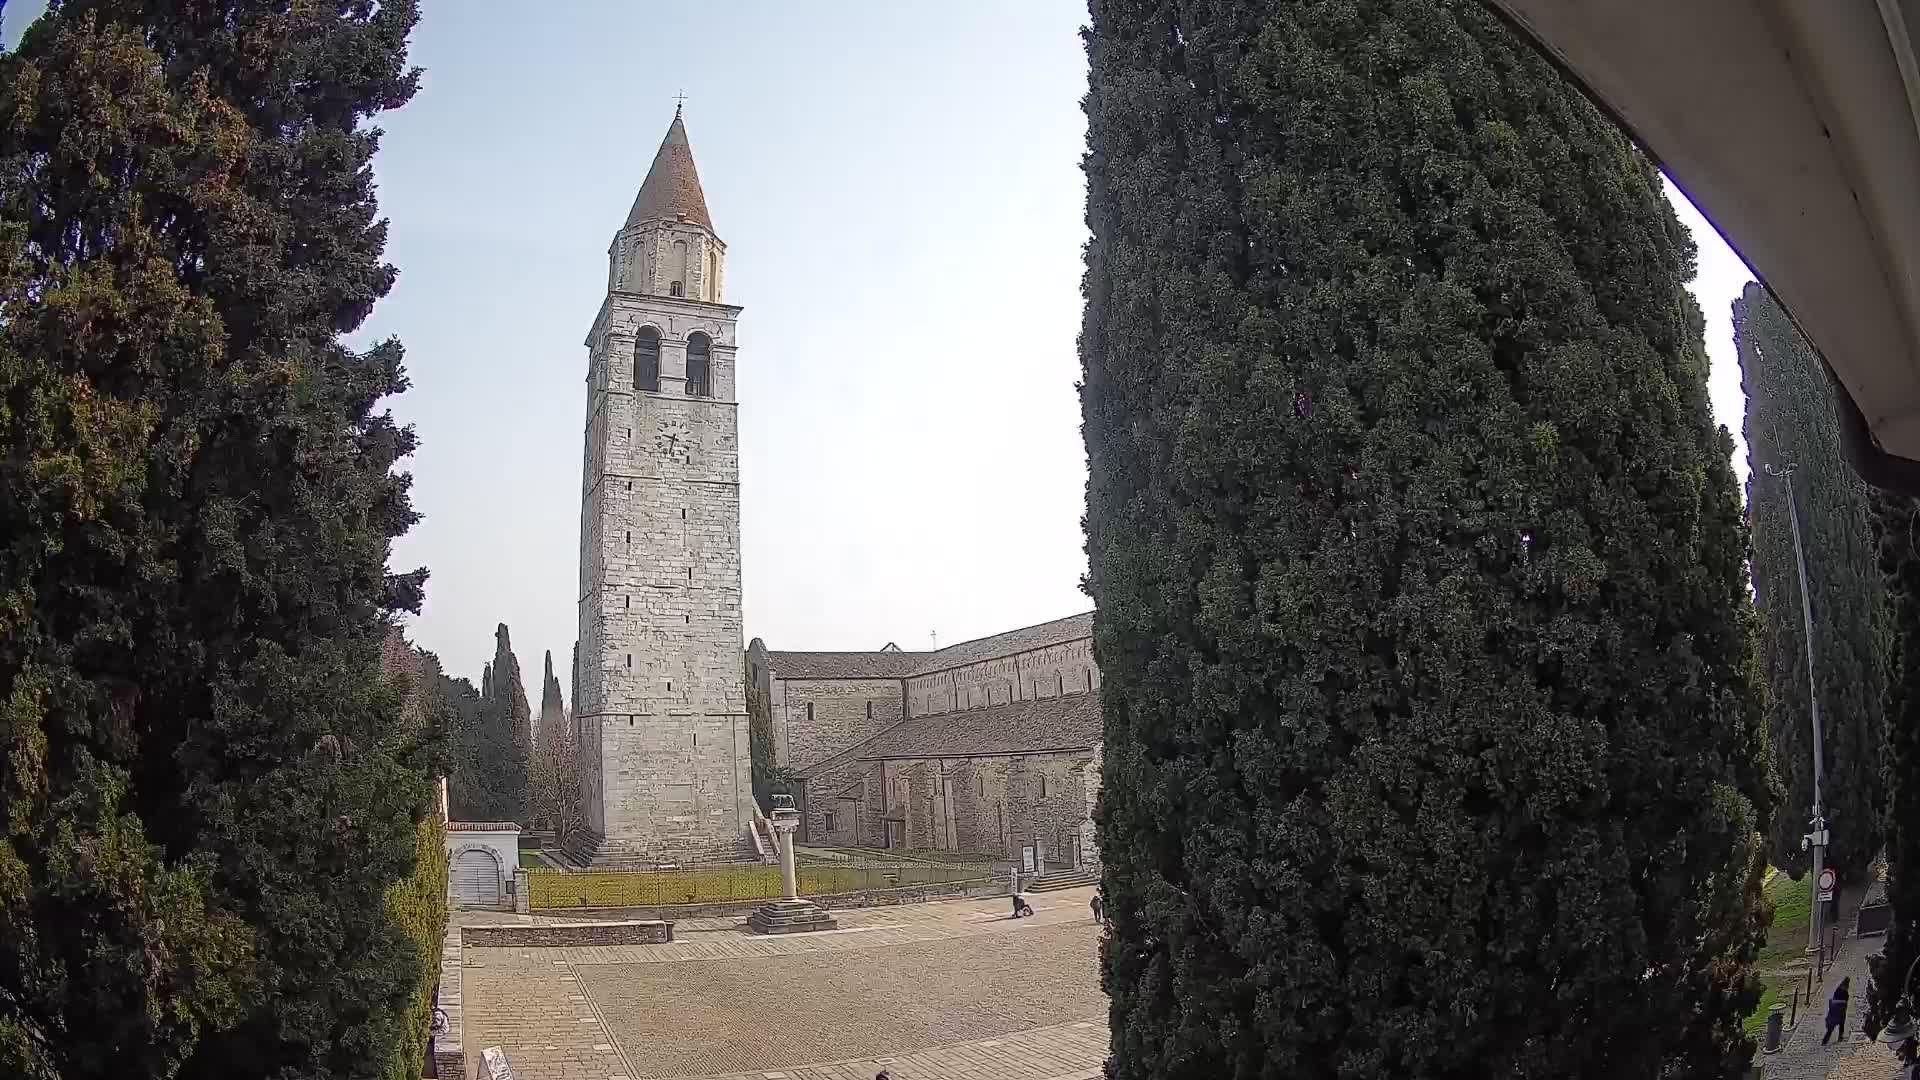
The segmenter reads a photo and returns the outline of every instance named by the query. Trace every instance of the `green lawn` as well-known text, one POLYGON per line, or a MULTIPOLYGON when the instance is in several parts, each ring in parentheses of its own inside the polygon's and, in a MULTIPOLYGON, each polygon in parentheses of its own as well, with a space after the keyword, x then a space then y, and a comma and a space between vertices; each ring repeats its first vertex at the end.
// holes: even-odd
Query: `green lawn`
POLYGON ((521 868, 531 870, 549 869, 548 864, 542 860, 537 850, 529 850, 523 849, 518 852, 519 864, 521 868))
MULTIPOLYGON (((1776 872, 1764 888, 1767 896, 1774 904, 1774 917, 1764 946, 1756 963, 1763 985, 1762 996, 1756 1008, 1745 1020, 1745 1029, 1756 1036, 1763 1032, 1768 1008, 1776 1001, 1791 1001, 1794 987, 1804 979, 1804 972, 1788 974, 1779 970, 1790 964, 1804 963, 1811 904, 1812 873, 1806 874, 1796 883, 1783 872, 1776 872)), ((1806 1003, 1802 1002, 1801 1011, 1805 1011, 1806 1003)))
MULTIPOLYGON (((528 895, 533 910, 575 907, 640 907, 773 898, 782 894, 780 867, 755 864, 738 864, 670 871, 644 871, 530 872, 528 895)), ((985 878, 985 868, 902 861, 890 864, 849 865, 834 863, 802 864, 796 868, 800 895, 811 896, 985 878)))

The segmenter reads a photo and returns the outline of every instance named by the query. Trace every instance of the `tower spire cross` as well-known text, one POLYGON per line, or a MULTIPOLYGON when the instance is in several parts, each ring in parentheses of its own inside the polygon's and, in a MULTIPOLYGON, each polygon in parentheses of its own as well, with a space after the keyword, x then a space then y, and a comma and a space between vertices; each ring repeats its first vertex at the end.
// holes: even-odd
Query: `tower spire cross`
POLYGON ((683 90, 674 96, 676 101, 676 119, 680 116, 684 103, 687 97, 683 90))

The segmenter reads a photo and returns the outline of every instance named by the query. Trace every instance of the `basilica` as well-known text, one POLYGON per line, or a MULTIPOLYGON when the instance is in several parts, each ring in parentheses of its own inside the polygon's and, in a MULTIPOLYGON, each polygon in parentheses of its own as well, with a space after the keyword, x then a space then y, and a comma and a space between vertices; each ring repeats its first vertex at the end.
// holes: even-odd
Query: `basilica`
POLYGON ((726 249, 708 212, 683 119, 677 111, 631 208, 609 243, 606 294, 586 337, 588 372, 580 521, 578 645, 574 714, 586 830, 567 841, 576 858, 600 865, 751 857, 755 850, 746 687, 750 676, 771 703, 776 762, 799 780, 803 841, 815 844, 987 854, 1049 866, 1079 866, 1095 859, 1091 815, 1101 773, 1099 674, 1090 655, 1091 616, 1084 614, 927 652, 772 652, 756 638, 743 661, 736 327, 744 309, 724 300, 726 249))

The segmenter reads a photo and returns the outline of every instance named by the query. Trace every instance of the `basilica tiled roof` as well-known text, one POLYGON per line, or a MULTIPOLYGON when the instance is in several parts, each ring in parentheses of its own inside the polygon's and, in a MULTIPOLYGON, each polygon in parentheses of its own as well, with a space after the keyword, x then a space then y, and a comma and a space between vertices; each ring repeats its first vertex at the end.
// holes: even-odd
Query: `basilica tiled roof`
POLYGON ((1100 742, 1102 729, 1099 694, 1085 692, 910 719, 887 730, 857 750, 858 760, 983 756, 1088 749, 1100 742))
POLYGON ((713 229, 683 122, 677 112, 627 217, 627 227, 651 220, 673 220, 682 216, 712 233, 713 229))
POLYGON ((912 673, 928 654, 893 651, 844 652, 770 652, 768 664, 773 678, 782 679, 897 679, 912 673))
POLYGON ((930 653, 919 653, 922 662, 913 674, 940 671, 1092 636, 1093 612, 1081 614, 952 645, 930 653))
POLYGON ((1089 612, 956 644, 930 652, 905 652, 894 649, 864 652, 768 652, 773 677, 783 679, 876 679, 901 678, 964 666, 1092 636, 1093 613, 1089 612))

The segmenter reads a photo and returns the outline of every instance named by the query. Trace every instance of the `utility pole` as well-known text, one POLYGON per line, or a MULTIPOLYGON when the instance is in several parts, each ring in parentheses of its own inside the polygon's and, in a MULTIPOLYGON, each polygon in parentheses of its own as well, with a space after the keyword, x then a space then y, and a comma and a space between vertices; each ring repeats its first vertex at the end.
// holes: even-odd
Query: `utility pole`
POLYGON ((1810 821, 1811 831, 1803 837, 1803 849, 1810 851, 1810 889, 1811 895, 1808 954, 1817 978, 1823 978, 1825 960, 1823 934, 1824 905, 1819 896, 1818 876, 1825 867, 1825 853, 1829 839, 1822 798, 1823 772, 1823 727, 1815 673, 1814 633, 1806 563, 1792 479, 1796 465, 1791 463, 1783 467, 1764 465, 1767 475, 1784 479, 1789 502, 1789 518, 1795 549, 1805 628, 1813 758, 1813 796, 1810 821))

